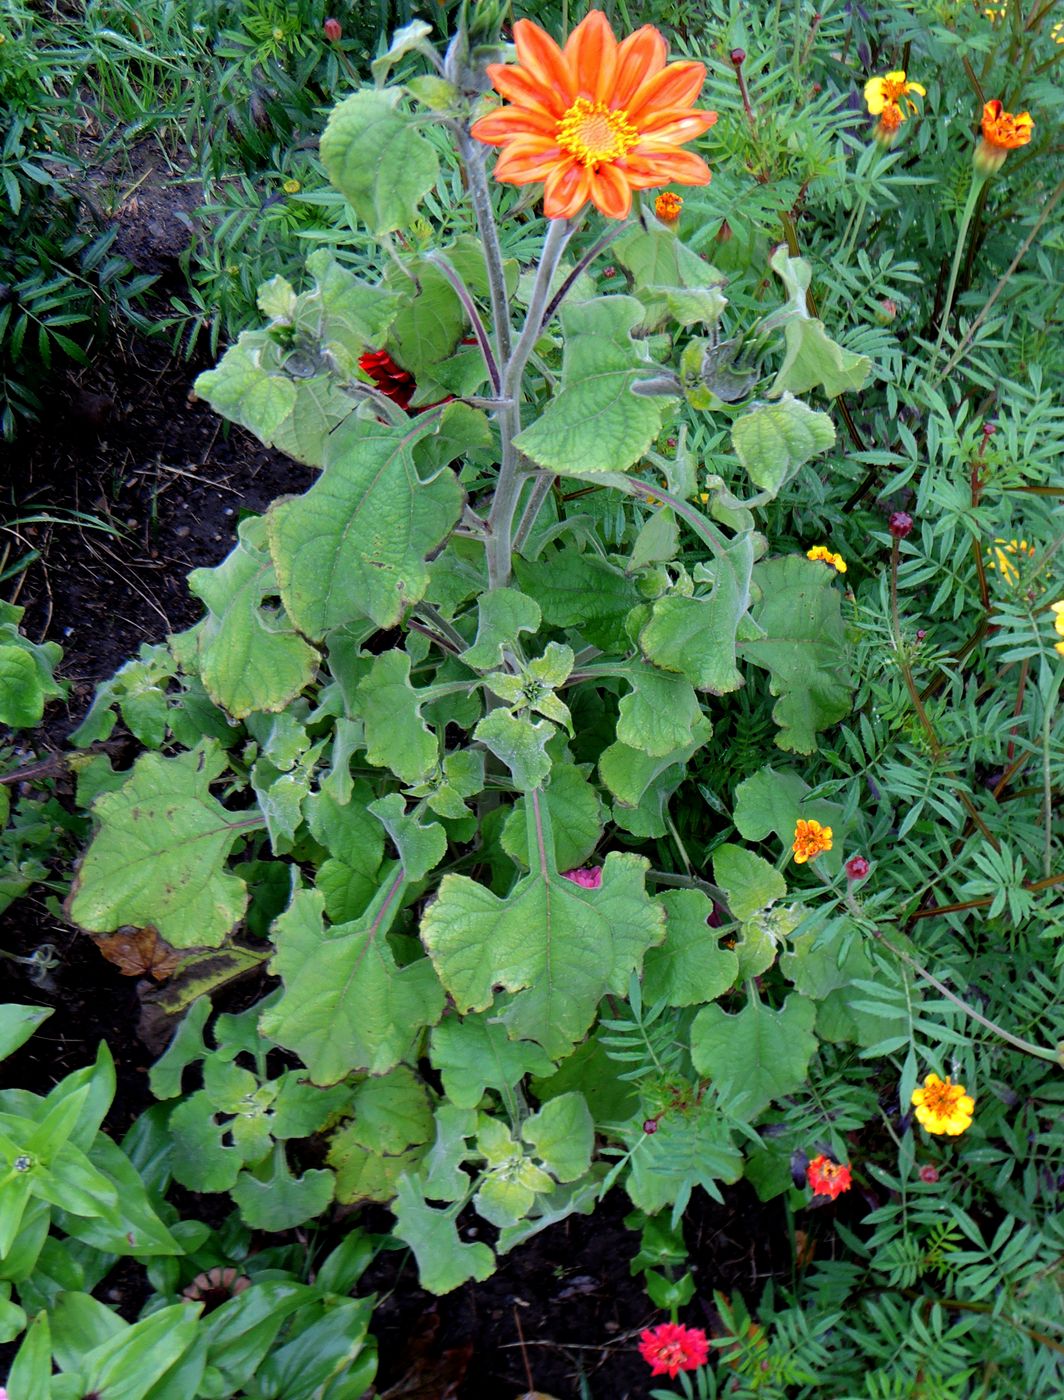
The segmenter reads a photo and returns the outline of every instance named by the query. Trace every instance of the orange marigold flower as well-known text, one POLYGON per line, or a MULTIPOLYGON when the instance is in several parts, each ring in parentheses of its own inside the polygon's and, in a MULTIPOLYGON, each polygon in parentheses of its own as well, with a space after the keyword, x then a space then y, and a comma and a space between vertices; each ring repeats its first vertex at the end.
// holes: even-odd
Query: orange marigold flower
POLYGON ((1000 167, 1009 151, 1030 143, 1034 124, 1033 119, 1027 111, 1014 115, 1005 111, 1000 100, 995 99, 984 104, 981 127, 982 136, 975 153, 975 165, 985 173, 992 173, 1000 167))
POLYGON ((892 145, 900 127, 905 118, 901 109, 897 104, 891 103, 883 108, 873 132, 873 136, 877 141, 886 146, 892 145))
POLYGON ((795 835, 792 848, 795 863, 800 864, 805 863, 822 853, 831 850, 833 833, 831 827, 824 827, 817 821, 799 819, 796 824, 795 835))
POLYGON ((807 1182, 815 1195, 823 1195, 835 1199, 843 1192, 850 1189, 852 1182, 850 1167, 836 1162, 828 1156, 821 1154, 810 1161, 807 1168, 807 1182))
POLYGON ((665 192, 658 196, 655 202, 655 212, 658 219, 669 225, 674 225, 678 221, 684 202, 682 196, 671 192, 665 192))
POLYGON ((674 1380, 680 1371, 696 1370, 707 1362, 709 1351, 708 1339, 704 1330, 673 1323, 663 1323, 652 1329, 646 1329, 640 1334, 639 1350, 643 1359, 652 1366, 652 1376, 668 1374, 674 1380))
POLYGON ((916 1118, 929 1133, 956 1136, 967 1130, 972 1125, 975 1102, 974 1098, 968 1095, 963 1084, 953 1084, 949 1076, 944 1080, 932 1072, 926 1076, 923 1087, 917 1088, 912 1093, 912 1103, 916 1110, 916 1118))
POLYGON ((544 212, 549 219, 572 218, 590 201, 608 218, 623 219, 630 211, 632 190, 654 188, 665 184, 708 185, 711 171, 701 158, 678 147, 706 132, 717 120, 716 112, 693 109, 707 72, 702 64, 689 61, 666 64, 666 42, 658 29, 646 24, 619 43, 603 13, 593 9, 570 35, 563 49, 532 20, 516 20, 513 29, 518 61, 515 65, 491 64, 487 71, 495 88, 508 104, 474 122, 471 135, 487 144, 502 147, 494 171, 496 180, 517 185, 544 182, 544 212))
POLYGON ((865 83, 864 94, 869 113, 874 116, 882 114, 892 107, 896 109, 898 123, 905 120, 905 108, 914 113, 919 109, 908 94, 915 93, 922 97, 926 95, 926 90, 919 82, 907 81, 905 70, 887 73, 884 77, 872 77, 865 83))

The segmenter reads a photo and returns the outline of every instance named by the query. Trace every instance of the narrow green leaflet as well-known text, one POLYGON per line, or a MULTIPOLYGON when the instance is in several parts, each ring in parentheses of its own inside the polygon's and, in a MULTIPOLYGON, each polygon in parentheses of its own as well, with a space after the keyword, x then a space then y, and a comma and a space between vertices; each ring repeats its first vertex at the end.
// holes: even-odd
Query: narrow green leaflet
POLYGON ((333 1084, 356 1068, 380 1075, 414 1053, 424 1027, 435 1023, 442 1013, 445 997, 429 962, 423 959, 399 968, 379 924, 387 910, 385 904, 373 918, 374 906, 359 920, 328 929, 322 924, 323 897, 318 891, 297 891, 288 910, 275 921, 273 935, 276 951, 270 967, 284 982, 283 996, 263 1013, 260 1023, 262 1034, 300 1055, 314 1083, 333 1084))
POLYGON ((706 895, 697 890, 674 890, 657 897, 665 912, 665 940, 647 952, 644 965, 643 988, 644 1001, 652 1005, 662 1000, 675 1007, 689 1006, 713 1001, 735 984, 740 968, 734 950, 720 946, 720 934, 707 924, 714 907, 706 895))
POLYGON ((458 1108, 471 1109, 477 1107, 489 1087, 502 1091, 504 1096, 526 1073, 546 1077, 554 1072, 553 1062, 540 1046, 530 1042, 510 1040, 503 1025, 485 1015, 467 1015, 463 1017, 450 1016, 443 1019, 431 1032, 429 1054, 432 1065, 441 1073, 447 1100, 458 1108))
POLYGON ((490 712, 479 721, 473 733, 474 739, 482 743, 510 769, 514 784, 520 791, 527 792, 542 785, 551 771, 551 761, 546 752, 546 745, 556 732, 553 724, 543 718, 533 723, 528 717, 515 715, 502 707, 490 712))
POLYGON ((696 598, 672 595, 656 600, 650 619, 639 633, 639 643, 645 657, 663 670, 681 673, 694 687, 720 695, 735 690, 744 683, 736 665, 737 632, 749 606, 754 541, 750 532, 736 537, 723 558, 716 558, 698 571, 713 580, 710 595, 696 598))
POLYGON ((643 320, 644 308, 637 299, 626 296, 603 296, 587 302, 566 304, 560 314, 565 336, 561 388, 538 419, 514 440, 519 449, 539 465, 570 476, 622 471, 641 458, 661 428, 665 399, 635 395, 633 385, 652 376, 656 368, 641 344, 633 339, 630 332, 643 320))
MULTIPOLYGON (((604 822, 602 802, 596 789, 579 768, 572 764, 554 763, 544 795, 550 814, 555 860, 559 871, 581 866, 594 850, 602 834, 604 822)), ((522 797, 512 808, 503 828, 501 842, 504 850, 521 866, 527 866, 528 851, 527 798, 522 797)))
POLYGON ((445 875, 436 901, 424 912, 421 934, 443 983, 462 1013, 485 1010, 493 1004, 497 986, 516 994, 498 1014, 512 1037, 538 1041, 552 1058, 564 1057, 589 1028, 601 997, 609 990, 623 996, 631 973, 640 965, 644 952, 663 937, 663 911, 646 894, 643 877, 648 863, 641 857, 611 851, 604 864, 601 888, 588 891, 557 875, 546 855, 540 869, 520 881, 504 900, 465 876, 445 875))
POLYGON ((796 993, 788 997, 779 1011, 751 999, 739 1014, 729 1015, 714 1003, 699 1010, 691 1029, 691 1054, 697 1073, 709 1076, 730 1113, 752 1121, 775 1099, 799 1089, 805 1082, 809 1066, 818 1044, 813 1029, 816 1013, 815 1004, 796 993))
POLYGON ((471 1278, 481 1282, 494 1272, 495 1260, 492 1250, 483 1243, 462 1243, 455 1224, 461 1208, 460 1203, 442 1210, 429 1206, 423 1196, 423 1182, 416 1176, 405 1175, 398 1180, 396 1200, 393 1207, 395 1215, 394 1233, 413 1250, 418 1265, 419 1281, 424 1288, 438 1295, 453 1291, 471 1278))
POLYGON ((425 559, 443 541, 461 512, 464 493, 452 471, 444 469, 427 485, 419 479, 412 455, 413 445, 435 427, 427 414, 409 426, 389 426, 372 419, 351 418, 330 437, 324 475, 302 497, 274 504, 267 517, 271 549, 282 598, 290 616, 303 633, 318 640, 329 630, 368 616, 380 627, 396 626, 406 608, 423 596, 429 580, 425 559))
POLYGON ((361 220, 373 234, 379 235, 410 226, 422 197, 434 186, 440 170, 434 149, 409 118, 398 109, 401 89, 359 90, 332 109, 320 145, 321 159, 332 183, 352 205, 361 220))
POLYGON ((696 728, 702 719, 702 710, 690 681, 682 676, 637 663, 625 670, 624 677, 633 689, 620 700, 616 736, 621 743, 656 758, 693 743, 696 728))
POLYGON ((402 650, 389 650, 375 657, 368 673, 358 685, 356 697, 359 713, 365 724, 366 756, 369 763, 390 769, 403 783, 412 784, 423 781, 438 764, 437 738, 421 717, 421 702, 410 680, 410 657, 402 650))
POLYGON ((626 1190, 634 1205, 648 1214, 655 1214, 671 1204, 680 1212, 685 1208, 694 1188, 699 1185, 715 1200, 722 1200, 717 1182, 733 1183, 743 1174, 743 1155, 733 1141, 729 1127, 707 1093, 701 1104, 693 1104, 685 1110, 667 1112, 658 1120, 657 1131, 653 1136, 642 1132, 642 1113, 631 1127, 628 1137, 629 1145, 634 1147, 626 1190))
POLYGON ((0 1004, 0 1061, 10 1055, 29 1039, 40 1025, 53 1014, 54 1008, 10 1003, 0 1004))
POLYGON ((173 758, 147 753, 138 759, 127 782, 120 789, 100 795, 92 808, 99 827, 77 875, 70 905, 70 918, 81 927, 92 932, 111 931, 124 924, 155 927, 168 942, 179 948, 217 947, 245 911, 248 900, 247 886, 224 867, 238 837, 263 825, 258 812, 230 813, 210 794, 210 784, 226 767, 225 755, 211 742, 173 758))
POLYGON ((715 850, 713 856, 714 881, 724 890, 729 910, 734 918, 743 922, 787 894, 786 880, 775 867, 755 853, 733 843, 726 843, 715 850))
POLYGON ((758 404, 733 422, 731 431, 732 443, 737 457, 753 483, 770 498, 775 497, 803 464, 831 447, 836 442, 834 424, 826 413, 813 410, 789 393, 784 393, 778 402, 758 404))
POLYGON ((210 697, 234 718, 242 719, 253 711, 281 711, 316 675, 318 652, 298 635, 282 609, 263 606, 266 599, 277 594, 277 583, 267 547, 265 521, 251 517, 239 525, 237 546, 219 567, 195 569, 188 577, 189 590, 205 603, 209 614, 191 633, 180 660, 198 672, 210 697))
POLYGON ((586 1173, 590 1165, 594 1141, 594 1124, 584 1095, 571 1091, 552 1099, 525 1121, 520 1132, 523 1140, 534 1148, 536 1156, 558 1181, 565 1183, 574 1181, 586 1173))
POLYGON ((504 649, 516 644, 521 633, 538 631, 542 618, 541 610, 535 600, 517 589, 501 588, 483 594, 478 600, 478 628, 475 642, 462 653, 460 659, 467 665, 477 670, 490 671, 502 666, 504 649))
POLYGON ((817 733, 842 719, 850 710, 851 688, 849 657, 841 608, 841 593, 834 585, 835 573, 822 565, 795 555, 761 562, 754 568, 754 579, 762 598, 751 611, 763 635, 738 644, 739 655, 770 672, 771 693, 780 698, 771 713, 780 730, 775 742, 782 749, 803 754, 815 753, 817 733))

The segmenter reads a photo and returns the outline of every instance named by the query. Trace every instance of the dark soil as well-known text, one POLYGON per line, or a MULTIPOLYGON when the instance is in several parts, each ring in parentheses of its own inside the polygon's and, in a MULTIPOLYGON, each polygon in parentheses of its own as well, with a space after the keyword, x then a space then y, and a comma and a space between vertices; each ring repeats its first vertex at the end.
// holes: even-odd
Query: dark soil
MULTIPOLYGON (((276 496, 305 490, 315 474, 238 430, 227 430, 210 408, 190 394, 195 375, 208 362, 188 363, 158 339, 125 339, 89 367, 54 388, 47 419, 7 453, 0 518, 14 542, 8 561, 37 549, 41 558, 5 588, 5 597, 27 609, 23 625, 30 638, 59 641, 65 651, 60 673, 72 683, 68 701, 50 706, 39 744, 57 749, 87 708, 97 683, 111 675, 145 643, 156 643, 197 621, 201 607, 184 582, 190 569, 217 564, 230 551, 242 512, 262 512, 276 496), (94 516, 113 533, 68 520, 70 510, 94 516), (57 516, 56 523, 10 523, 38 513, 57 516)), ((372 1325, 382 1354, 378 1393, 387 1400, 511 1400, 531 1388, 563 1400, 634 1400, 650 1393, 648 1369, 635 1350, 640 1329, 663 1319, 627 1268, 639 1238, 622 1225, 628 1203, 616 1192, 591 1218, 575 1217, 541 1234, 509 1257, 489 1281, 437 1300, 418 1288, 410 1258, 394 1252, 382 1255, 362 1286, 382 1296, 372 1325)), ((92 941, 64 924, 37 890, 0 917, 0 947, 24 955, 50 942, 60 961, 43 983, 33 983, 16 963, 0 962, 0 998, 52 1006, 55 1013, 23 1049, 3 1065, 0 1083, 44 1093, 73 1069, 91 1063, 105 1038, 115 1061, 119 1088, 105 1127, 117 1138, 152 1101, 146 1076, 154 1056, 137 1035, 141 986, 102 958, 92 941)), ((713 1329, 712 1291, 737 1289, 754 1302, 768 1280, 789 1267, 790 1249, 780 1203, 762 1207, 746 1185, 729 1192, 725 1207, 697 1192, 684 1224, 701 1298, 686 1320, 713 1329)), ((122 223, 122 250, 145 269, 173 282, 185 199, 167 200, 150 184, 122 223)), ((135 1316, 148 1290, 141 1266, 123 1260, 97 1291, 129 1317, 135 1316)), ((262 994, 262 986, 246 984, 226 992, 236 1010, 262 994)), ((222 1197, 179 1204, 210 1219, 222 1197)), ((132 762, 133 748, 115 761, 132 762)))

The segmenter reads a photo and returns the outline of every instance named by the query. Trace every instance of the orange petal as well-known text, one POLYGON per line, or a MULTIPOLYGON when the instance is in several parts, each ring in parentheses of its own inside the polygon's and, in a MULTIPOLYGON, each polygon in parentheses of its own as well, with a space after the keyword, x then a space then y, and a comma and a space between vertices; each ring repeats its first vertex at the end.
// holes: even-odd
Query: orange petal
POLYGON ((641 146, 629 152, 623 163, 625 174, 632 188, 652 188, 670 183, 698 186, 709 184, 711 177, 710 168, 701 158, 689 152, 668 149, 662 152, 648 151, 641 146))
POLYGON ((516 106, 506 106, 481 118, 471 126, 471 134, 478 140, 487 144, 502 144, 518 136, 535 134, 553 137, 557 127, 557 119, 551 115, 516 106))
POLYGON ((651 25, 645 25, 619 43, 617 70, 611 104, 614 109, 626 107, 641 85, 664 69, 667 55, 665 40, 659 31, 651 25))
POLYGON ((627 106, 629 118, 637 127, 642 119, 650 119, 663 109, 690 107, 697 98, 705 81, 706 70, 703 64, 687 61, 672 64, 642 84, 627 106))
POLYGON ((567 99, 548 88, 544 88, 532 74, 516 65, 490 64, 487 68, 487 72, 497 92, 510 102, 560 118, 570 104, 567 99))
POLYGON ((508 143, 496 162, 494 173, 496 179, 503 182, 521 184, 543 180, 559 165, 567 164, 570 159, 557 145, 543 137, 533 136, 518 138, 508 143))
POLYGON ((641 135, 657 141, 666 141, 679 144, 693 139, 701 135, 716 123, 718 115, 715 111, 673 108, 663 110, 641 125, 641 135))
POLYGON ((563 108, 567 108, 572 102, 575 95, 570 67, 560 48, 550 35, 532 21, 521 19, 514 24, 514 39, 520 63, 545 90, 544 97, 548 93, 554 94, 563 101, 563 108))
POLYGON ((617 63, 618 44, 611 27, 601 11, 592 10, 573 31, 565 45, 564 51, 575 85, 575 95, 582 96, 594 101, 606 101, 612 93, 617 63))
POLYGON ((544 214, 549 219, 572 218, 588 201, 590 179, 589 172, 582 164, 571 158, 568 162, 562 163, 555 167, 546 178, 544 192, 544 214))
POLYGON ((590 196, 594 204, 605 217, 617 220, 627 218, 631 208, 631 187, 616 164, 599 165, 592 175, 590 183, 590 196))

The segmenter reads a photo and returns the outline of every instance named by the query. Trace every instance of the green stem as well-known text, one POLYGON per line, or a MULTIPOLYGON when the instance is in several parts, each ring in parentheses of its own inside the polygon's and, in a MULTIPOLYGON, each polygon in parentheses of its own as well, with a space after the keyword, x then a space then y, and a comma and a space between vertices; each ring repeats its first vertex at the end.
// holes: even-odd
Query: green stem
POLYGON ((456 144, 465 169, 483 251, 488 280, 496 347, 496 361, 501 367, 510 357, 511 333, 509 304, 502 253, 486 172, 487 148, 474 141, 463 128, 456 130, 456 144))
POLYGON ((953 303, 961 261, 969 229, 978 198, 987 181, 987 175, 973 167, 971 184, 959 227, 945 300, 940 317, 938 333, 932 358, 931 373, 933 374, 945 335, 953 303))

